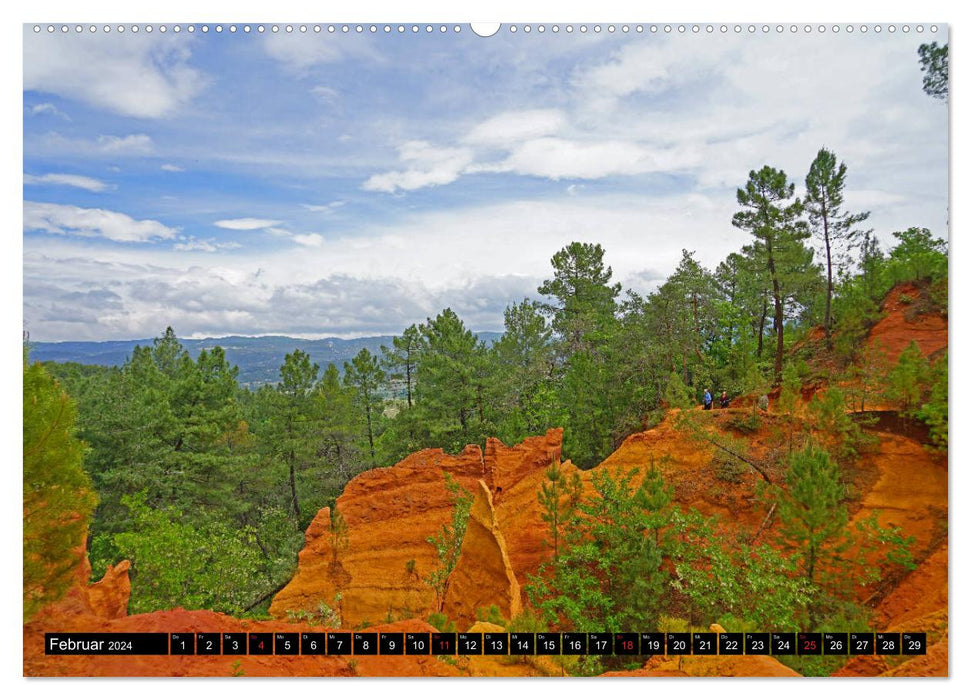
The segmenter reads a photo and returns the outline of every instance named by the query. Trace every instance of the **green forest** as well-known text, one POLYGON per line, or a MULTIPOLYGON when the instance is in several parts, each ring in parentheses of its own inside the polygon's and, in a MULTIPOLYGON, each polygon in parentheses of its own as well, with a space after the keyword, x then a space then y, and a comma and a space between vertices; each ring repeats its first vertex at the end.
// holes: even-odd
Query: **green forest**
MULTIPOLYGON (((867 402, 894 401, 906 415, 927 425, 938 448, 947 446, 947 357, 929 362, 914 347, 892 365, 866 351, 860 341, 879 317, 881 300, 894 285, 908 280, 923 290, 920 302, 947 314, 947 243, 927 229, 914 227, 879 237, 867 225, 869 212, 849 211, 844 201, 849 168, 823 147, 799 182, 770 165, 753 171, 737 191, 737 210, 730 223, 746 235, 745 245, 708 270, 689 249, 664 283, 647 295, 621 288, 606 261, 608 252, 595 242, 573 242, 554 253, 537 294, 507 306, 502 337, 486 345, 451 308, 403 330, 378 356, 365 349, 342 367, 320 367, 299 349, 285 356, 277 384, 243 389, 220 347, 191 358, 170 327, 121 366, 109 368, 74 364, 31 364, 24 348, 25 603, 32 581, 30 611, 63 590, 71 562, 47 560, 52 538, 80 538, 86 513, 92 514, 87 536, 94 580, 122 558, 132 560, 131 614, 179 606, 258 616, 293 574, 306 527, 321 507, 332 506, 348 480, 371 467, 391 465, 420 448, 440 447, 451 453, 495 435, 508 445, 556 426, 564 427, 564 455, 582 468, 594 467, 632 433, 654 426, 669 408, 701 404, 704 393, 759 397, 777 389, 782 409, 810 379, 853 379, 856 393, 833 390, 813 408, 815 437, 789 429, 786 488, 775 495, 790 555, 771 547, 718 553, 708 545, 711 526, 677 510, 656 470, 634 488, 632 480, 597 480, 598 499, 582 503, 553 466, 540 498, 546 511, 556 552, 531 591, 537 614, 570 623, 577 629, 633 629, 656 622, 673 607, 701 610, 702 598, 755 624, 789 625, 847 614, 841 582, 819 578, 844 553, 845 491, 839 473, 865 441, 846 411, 867 402), (732 576, 711 589, 696 576, 698 557, 722 556, 732 576), (815 328, 838 374, 819 369, 800 345, 815 328), (50 530, 67 513, 76 528, 50 530), (772 578, 772 585, 749 586, 744 577, 772 578), (776 590, 779 597, 745 594, 750 590, 776 590), (652 532, 633 543, 623 532, 652 532)), ((867 537, 901 549, 892 532, 874 530, 867 537)))

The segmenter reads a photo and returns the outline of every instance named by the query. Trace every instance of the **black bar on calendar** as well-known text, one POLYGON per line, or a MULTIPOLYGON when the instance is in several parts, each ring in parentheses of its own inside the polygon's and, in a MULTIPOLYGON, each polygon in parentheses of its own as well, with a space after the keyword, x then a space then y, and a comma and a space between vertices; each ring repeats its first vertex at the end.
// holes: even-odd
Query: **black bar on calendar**
POLYGON ((45 655, 169 655, 169 635, 165 633, 71 633, 55 632, 45 634, 45 655))

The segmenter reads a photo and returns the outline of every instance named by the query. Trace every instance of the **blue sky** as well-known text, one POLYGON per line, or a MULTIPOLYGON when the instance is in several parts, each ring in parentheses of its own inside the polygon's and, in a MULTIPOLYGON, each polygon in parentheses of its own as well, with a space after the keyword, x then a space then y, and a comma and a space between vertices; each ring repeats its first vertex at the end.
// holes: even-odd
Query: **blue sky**
POLYGON ((488 40, 463 32, 258 33, 33 33, 28 25, 24 39, 24 324, 34 340, 151 338, 170 324, 184 337, 274 333, 310 336, 391 334, 450 305, 476 330, 500 330, 503 307, 531 293, 550 272, 549 257, 572 239, 601 242, 617 279, 628 288, 648 292, 673 269, 686 247, 711 267, 747 241, 730 223, 737 187, 764 162, 785 169, 800 188, 815 152, 825 144, 848 164, 848 205, 872 211, 871 224, 886 243, 892 231, 916 225, 947 235, 947 108, 923 94, 916 50, 928 34, 761 34, 672 35, 503 31, 488 40))

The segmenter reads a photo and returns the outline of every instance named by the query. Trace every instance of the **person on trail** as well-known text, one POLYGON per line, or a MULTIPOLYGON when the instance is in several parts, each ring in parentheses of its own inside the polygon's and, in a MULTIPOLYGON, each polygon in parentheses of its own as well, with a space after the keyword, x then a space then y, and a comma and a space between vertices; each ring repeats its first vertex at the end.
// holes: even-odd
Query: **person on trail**
POLYGON ((704 395, 704 410, 711 410, 713 401, 712 396, 709 389, 706 389, 704 395))
POLYGON ((727 408, 729 405, 729 398, 726 391, 723 390, 720 397, 720 408, 727 408))

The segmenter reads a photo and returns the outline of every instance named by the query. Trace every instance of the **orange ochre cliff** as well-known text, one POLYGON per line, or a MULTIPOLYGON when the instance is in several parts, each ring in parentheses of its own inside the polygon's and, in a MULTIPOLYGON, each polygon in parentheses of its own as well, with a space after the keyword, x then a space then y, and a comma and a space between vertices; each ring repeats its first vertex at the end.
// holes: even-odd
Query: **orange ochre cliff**
MULTIPOLYGON (((344 525, 336 528, 330 508, 321 509, 307 530, 294 577, 275 597, 269 609, 272 620, 242 620, 209 611, 179 609, 128 616, 128 561, 109 569, 101 581, 90 585, 87 558, 77 574, 77 585, 60 601, 40 613, 24 627, 24 675, 139 676, 201 675, 210 676, 494 676, 561 675, 564 670, 550 657, 456 657, 168 656, 164 657, 44 656, 43 632, 160 632, 307 631, 307 622, 293 622, 301 612, 318 615, 326 608, 339 615, 344 629, 383 631, 434 631, 426 619, 440 611, 461 630, 485 631, 502 629, 483 618, 514 618, 523 610, 523 587, 551 555, 537 494, 550 464, 561 459, 562 430, 555 429, 510 448, 495 438, 451 456, 436 448, 419 451, 391 467, 371 470, 351 480, 335 503, 344 525), (430 540, 450 521, 454 505, 447 474, 474 498, 459 557, 440 600, 426 579, 440 564, 430 540)), ((851 515, 855 521, 877 513, 881 524, 898 526, 910 537, 917 570, 859 594, 874 610, 874 624, 888 631, 927 631, 928 655, 915 657, 854 657, 836 675, 947 675, 948 666, 947 454, 927 448, 921 436, 897 428, 892 420, 866 429, 878 439, 848 476, 852 487, 851 515)), ((765 526, 765 508, 755 499, 760 474, 748 468, 728 481, 719 478, 713 465, 715 446, 684 431, 674 410, 655 428, 631 435, 600 466, 582 472, 566 459, 561 466, 568 475, 579 473, 587 494, 598 469, 617 475, 636 467, 642 476, 652 463, 660 469, 680 505, 720 517, 721 528, 757 530, 765 526)), ((920 292, 902 285, 891 292, 869 340, 897 356, 913 338, 924 355, 936 355, 947 348, 947 319, 911 314, 908 300, 920 292)), ((652 657, 643 668, 608 675, 791 676, 797 673, 772 657, 652 657)), ((782 417, 761 410, 759 428, 739 433, 739 420, 757 410, 740 401, 728 409, 696 413, 718 435, 746 438, 750 458, 771 463, 771 444, 782 417)), ((812 386, 805 398, 825 388, 812 386)), ((774 529, 770 520, 762 536, 774 529)))
MULTIPOLYGON (((454 662, 435 657, 177 657, 44 656, 44 631, 166 632, 305 631, 308 625, 291 621, 298 612, 319 613, 322 605, 339 612, 344 628, 380 631, 434 631, 425 619, 439 609, 462 630, 501 629, 479 621, 494 606, 507 621, 523 610, 522 586, 550 555, 537 494, 551 461, 560 458, 562 431, 553 430, 510 448, 491 438, 484 452, 474 445, 454 457, 439 450, 422 450, 392 467, 365 472, 351 481, 336 504, 347 527, 343 538, 332 532, 331 510, 322 508, 307 531, 296 574, 271 602, 272 621, 241 620, 208 611, 173 610, 126 616, 129 586, 127 561, 109 570, 98 584, 86 584, 90 570, 85 560, 76 585, 60 602, 44 610, 24 627, 24 675, 272 675, 412 675, 433 676, 558 675, 563 669, 543 658, 463 657, 454 662), (474 497, 461 552, 441 602, 424 578, 439 565, 434 547, 427 541, 450 520, 454 501, 445 483, 447 473, 474 497)), ((879 446, 865 457, 857 487, 862 490, 854 520, 877 510, 882 523, 897 525, 914 538, 919 568, 904 577, 876 608, 877 619, 887 631, 929 631, 929 654, 892 665, 882 659, 854 659, 837 673, 841 675, 941 675, 947 673, 947 540, 943 533, 947 504, 947 458, 908 437, 878 431, 879 446)), ((730 485, 711 474, 712 447, 687 438, 673 414, 654 429, 629 436, 615 453, 593 470, 580 471, 567 460, 561 466, 568 474, 578 472, 588 493, 596 470, 618 474, 655 463, 673 487, 677 503, 722 517, 723 527, 758 527, 765 513, 754 504, 758 476, 752 469, 730 485)), ((772 676, 796 675, 794 671, 771 657, 653 657, 641 670, 620 672, 627 675, 772 676)), ((706 414, 717 430, 730 434, 732 416, 752 409, 729 409, 706 414)), ((765 413, 761 433, 750 436, 754 455, 771 430, 772 416, 765 413)))

